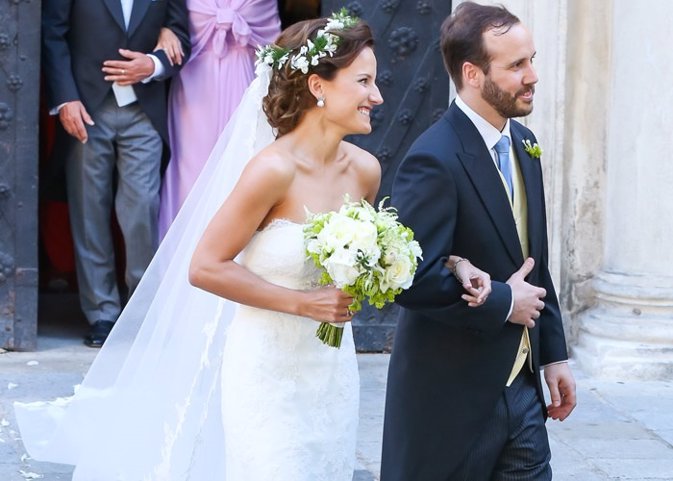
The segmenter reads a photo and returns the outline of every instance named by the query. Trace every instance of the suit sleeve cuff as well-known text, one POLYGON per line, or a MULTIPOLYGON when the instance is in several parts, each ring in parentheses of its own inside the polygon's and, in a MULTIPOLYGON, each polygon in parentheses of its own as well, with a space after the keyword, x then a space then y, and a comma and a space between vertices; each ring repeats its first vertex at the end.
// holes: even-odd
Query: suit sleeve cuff
MULTIPOLYGON (((510 318, 513 312, 514 303, 513 292, 511 296, 511 301, 509 310, 505 320, 506 323, 510 318)), ((511 291, 511 286, 510 288, 510 293, 511 291)))
POLYGON ((49 111, 49 115, 52 116, 54 116, 59 115, 60 111, 68 102, 63 102, 65 103, 60 104, 49 111))
POLYGON ((545 369, 544 368, 555 365, 564 363, 568 363, 568 362, 567 358, 566 360, 563 360, 549 363, 542 366, 541 367, 541 368, 545 369))
POLYGON ((161 77, 164 73, 164 67, 160 60, 156 56, 151 54, 147 54, 149 58, 153 61, 154 65, 154 72, 148 77, 141 82, 143 83, 147 83, 156 78, 161 77))

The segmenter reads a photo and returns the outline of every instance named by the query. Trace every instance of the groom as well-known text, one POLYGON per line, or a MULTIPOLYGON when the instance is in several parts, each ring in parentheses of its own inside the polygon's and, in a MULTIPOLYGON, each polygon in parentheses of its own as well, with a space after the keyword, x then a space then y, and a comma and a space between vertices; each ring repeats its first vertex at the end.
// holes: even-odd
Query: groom
POLYGON ((530 32, 506 8, 465 2, 442 24, 441 46, 446 66, 459 94, 443 117, 418 138, 401 164, 393 185, 392 202, 399 210, 399 219, 414 230, 425 254, 412 287, 398 298, 402 308, 389 369, 382 460, 382 481, 442 481, 551 480, 550 451, 545 425, 546 416, 563 421, 575 407, 575 383, 567 362, 567 353, 558 302, 547 265, 548 253, 544 196, 539 154, 534 133, 513 119, 531 113, 537 76, 532 64, 536 52, 530 32), (492 275, 492 292, 482 306, 470 307, 461 299, 462 285, 446 264, 449 253, 460 256, 492 275), (546 407, 538 371, 542 366, 552 403, 546 407))

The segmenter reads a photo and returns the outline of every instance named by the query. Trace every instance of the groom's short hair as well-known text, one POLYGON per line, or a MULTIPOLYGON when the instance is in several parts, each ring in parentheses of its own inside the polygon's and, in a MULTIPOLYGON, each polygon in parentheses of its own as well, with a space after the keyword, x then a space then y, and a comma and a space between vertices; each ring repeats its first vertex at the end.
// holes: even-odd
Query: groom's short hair
POLYGON ((440 44, 445 66, 457 89, 461 90, 463 85, 462 76, 462 67, 465 62, 469 62, 479 67, 484 73, 488 75, 491 59, 484 42, 483 35, 486 31, 497 30, 497 34, 504 34, 514 25, 520 23, 520 19, 510 12, 503 6, 486 6, 469 1, 460 4, 455 10, 443 23, 441 27, 440 44))

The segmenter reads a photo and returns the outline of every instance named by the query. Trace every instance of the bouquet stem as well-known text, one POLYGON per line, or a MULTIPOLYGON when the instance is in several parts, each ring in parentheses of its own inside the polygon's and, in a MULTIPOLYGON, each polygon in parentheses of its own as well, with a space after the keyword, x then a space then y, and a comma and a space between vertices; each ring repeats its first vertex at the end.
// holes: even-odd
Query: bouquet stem
POLYGON ((316 336, 325 344, 332 347, 340 348, 344 328, 336 326, 327 322, 322 322, 318 328, 316 332, 316 336))

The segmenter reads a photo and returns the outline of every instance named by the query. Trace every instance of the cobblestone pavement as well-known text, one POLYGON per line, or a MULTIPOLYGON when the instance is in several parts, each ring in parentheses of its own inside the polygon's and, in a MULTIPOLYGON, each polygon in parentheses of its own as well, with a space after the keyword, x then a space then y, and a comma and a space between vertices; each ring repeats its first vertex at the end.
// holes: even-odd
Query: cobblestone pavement
MULTIPOLYGON (((673 480, 673 382, 648 382, 600 380, 589 377, 573 365, 578 384, 579 405, 571 417, 563 423, 549 421, 548 426, 552 446, 554 477, 555 481, 601 481, 628 480, 632 481, 673 480)), ((34 461, 26 457, 18 434, 12 409, 12 402, 51 398, 69 394, 73 385, 78 384, 97 351, 82 346, 79 335, 65 333, 40 336, 37 353, 0 352, 0 481, 23 481, 27 479, 41 479, 45 481, 70 480, 70 467, 34 461)), ((357 469, 353 481, 378 481, 386 374, 389 356, 385 354, 360 354, 358 358, 361 372, 361 414, 357 454, 357 469)))

